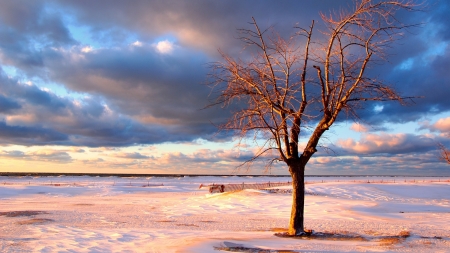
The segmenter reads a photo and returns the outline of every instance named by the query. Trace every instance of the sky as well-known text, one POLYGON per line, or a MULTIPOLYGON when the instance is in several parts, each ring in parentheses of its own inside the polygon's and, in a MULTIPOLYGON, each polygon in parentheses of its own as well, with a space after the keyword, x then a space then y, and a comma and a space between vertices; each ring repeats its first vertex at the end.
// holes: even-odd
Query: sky
MULTIPOLYGON (((0 3, 0 172, 32 172, 210 174, 289 174, 284 164, 276 164, 268 170, 265 166, 267 160, 261 159, 249 167, 237 167, 254 155, 260 143, 250 138, 241 143, 230 133, 219 132, 216 126, 228 118, 230 108, 205 108, 211 101, 211 88, 207 85, 210 62, 222 61, 218 49, 236 58, 246 58, 241 41, 237 40, 237 28, 251 28, 250 20, 253 16, 261 27, 272 27, 286 38, 296 31, 294 26, 308 27, 313 19, 320 26, 321 22, 319 14, 350 7, 351 1, 239 1, 175 0, 131 1, 88 0, 44 1, 7 0, 0 3)), ((423 4, 423 11, 403 13, 399 16, 403 21, 422 25, 411 29, 389 49, 386 62, 374 66, 370 71, 392 85, 401 95, 418 97, 406 106, 395 103, 368 103, 358 113, 358 119, 343 116, 322 139, 319 150, 307 164, 306 175, 450 175, 450 165, 438 160, 437 142, 450 147, 450 2, 445 0, 430 0, 423 4)))

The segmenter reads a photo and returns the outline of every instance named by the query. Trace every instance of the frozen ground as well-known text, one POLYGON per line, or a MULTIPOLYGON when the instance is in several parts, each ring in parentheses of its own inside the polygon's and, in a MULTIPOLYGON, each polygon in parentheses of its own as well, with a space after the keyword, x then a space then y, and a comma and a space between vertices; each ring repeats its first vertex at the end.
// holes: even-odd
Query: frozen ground
POLYGON ((275 193, 253 190, 210 195, 205 189, 199 189, 199 184, 220 183, 244 183, 288 181, 290 178, 256 177, 192 177, 172 178, 62 177, 0 177, 0 252, 222 252, 226 250, 247 252, 450 252, 450 182, 450 178, 365 178, 307 178, 306 215, 306 227, 329 236, 312 239, 279 238, 273 234, 287 228, 291 202, 291 195, 282 191, 275 193))

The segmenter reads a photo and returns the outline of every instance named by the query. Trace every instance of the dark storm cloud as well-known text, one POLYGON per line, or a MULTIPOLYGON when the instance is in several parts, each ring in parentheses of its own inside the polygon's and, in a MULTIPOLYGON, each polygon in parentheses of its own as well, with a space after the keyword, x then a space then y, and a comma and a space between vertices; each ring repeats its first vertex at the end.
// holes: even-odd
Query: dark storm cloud
MULTIPOLYGON (((219 108, 208 110, 201 110, 207 105, 210 89, 205 85, 207 71, 205 58, 200 55, 180 49, 175 48, 173 54, 160 55, 152 45, 140 47, 128 47, 122 50, 112 49, 102 49, 87 53, 77 52, 82 54, 83 60, 71 60, 71 53, 63 56, 65 64, 60 66, 59 61, 48 61, 51 70, 49 74, 53 80, 64 84, 71 90, 93 94, 103 97, 113 111, 129 116, 143 124, 156 125, 167 132, 179 136, 180 140, 191 140, 201 136, 207 138, 215 133, 217 129, 210 123, 220 121, 228 114, 219 108)), ((161 139, 154 142, 165 141, 161 139)))
POLYGON ((41 51, 47 47, 52 47, 69 46, 76 43, 63 21, 61 15, 53 11, 38 1, 28 2, 30 1, 3 1, 0 13, 0 47, 1 57, 3 64, 14 65, 29 75, 34 75, 41 71, 45 64, 41 55, 41 51))
MULTIPOLYGON (((326 1, 326 3, 319 1, 293 2, 289 1, 242 1, 238 0, 222 1, 214 1, 196 0, 190 1, 164 0, 148 1, 142 0, 131 3, 127 2, 102 0, 98 1, 75 1, 65 1, 61 8, 74 11, 77 21, 91 27, 92 33, 96 34, 114 29, 121 29, 135 33, 143 40, 169 35, 175 35, 181 44, 198 49, 205 50, 210 53, 216 53, 217 48, 227 49, 237 53, 243 46, 235 43, 236 29, 244 27, 248 27, 251 17, 255 17, 263 28, 274 25, 283 33, 292 33, 291 29, 297 22, 305 26, 310 25, 313 18, 318 19, 318 11, 327 12, 334 7, 345 6, 351 1, 326 1)), ((59 1, 55 1, 56 6, 61 3, 59 1)))
MULTIPOLYGON (((135 144, 190 141, 200 137, 205 139, 222 138, 227 136, 215 135, 216 128, 212 123, 219 123, 229 116, 228 111, 218 108, 201 110, 208 102, 209 88, 201 84, 207 83, 208 62, 217 61, 217 48, 233 55, 241 55, 242 45, 236 38, 236 28, 252 28, 248 23, 253 15, 263 28, 273 25, 284 36, 296 31, 291 28, 297 23, 304 27, 309 26, 312 19, 318 20, 318 10, 327 13, 330 9, 348 5, 349 1, 296 1, 166 1, 75 1, 4 1, 0 13, 0 64, 17 67, 17 79, 36 80, 41 82, 58 83, 70 91, 80 92, 89 96, 78 101, 58 96, 35 85, 24 85, 3 76, 0 85, 0 113, 4 116, 15 116, 3 121, 0 126, 12 135, 4 136, 3 143, 30 145, 38 144, 85 145, 94 147, 101 146, 123 146, 135 144), (86 42, 75 40, 69 25, 86 27, 86 36, 98 43, 91 51, 83 49, 86 42), (161 54, 155 47, 157 40, 166 37, 174 41, 172 53, 161 54), (142 47, 129 45, 137 39, 142 43, 142 47), (129 40, 128 35, 133 35, 133 41, 129 40)), ((425 96, 410 106, 404 107, 387 102, 381 111, 375 113, 372 109, 375 104, 366 104, 366 110, 360 112, 360 117, 366 122, 376 125, 386 122, 404 122, 415 120, 430 112, 450 110, 450 101, 447 96, 450 85, 447 75, 450 56, 449 46, 432 55, 433 45, 440 46, 449 41, 448 3, 431 2, 430 6, 438 6, 425 13, 410 13, 404 17, 414 21, 428 20, 424 27, 413 31, 392 48, 389 64, 377 66, 370 72, 396 85, 397 89, 406 96, 425 96)))
POLYGON ((431 4, 429 8, 435 8, 435 12, 433 14, 431 18, 431 22, 438 25, 434 26, 435 32, 438 36, 442 37, 443 41, 444 40, 450 41, 450 15, 448 15, 448 12, 450 8, 450 4, 449 2, 444 0, 439 0, 441 1, 434 1, 432 6, 431 4))
POLYGON ((174 125, 163 126, 159 124, 143 124, 127 116, 116 113, 107 108, 100 97, 88 97, 78 100, 73 100, 59 96, 30 84, 21 84, 14 79, 1 75, 0 84, 1 97, 8 98, 13 96, 16 100, 6 99, 5 104, 12 104, 8 107, 15 113, 5 118, 0 123, 0 134, 1 144, 40 145, 63 145, 86 146, 125 146, 137 144, 159 143, 169 141, 189 141, 198 137, 198 133, 191 133, 180 126, 174 125))
POLYGON ((14 35, 22 35, 18 39, 22 39, 18 42, 17 38, 5 37, 3 41, 25 43, 30 42, 24 39, 33 40, 45 45, 57 46, 71 44, 75 42, 71 36, 69 31, 63 21, 60 13, 57 13, 46 6, 40 1, 34 1, 30 2, 25 0, 19 0, 15 1, 6 1, 2 2, 2 7, 0 11, 1 29, 14 32, 14 35))
POLYGON ((17 109, 21 108, 20 104, 14 100, 4 96, 0 94, 0 113, 4 113, 6 114, 11 113, 16 109, 17 109))
POLYGON ((206 104, 209 88, 201 84, 206 82, 206 59, 200 55, 181 50, 175 50, 174 54, 162 55, 156 52, 156 49, 149 45, 145 48, 137 47, 130 47, 123 50, 111 49, 103 49, 90 53, 81 53, 84 59, 80 61, 71 59, 71 53, 63 56, 65 64, 61 66, 59 60, 49 61, 50 71, 49 75, 55 80, 64 84, 72 90, 97 94, 105 97, 122 112, 131 115, 150 114, 152 117, 179 121, 189 121, 202 120, 199 115, 210 112, 199 112, 206 104))
POLYGON ((402 39, 392 45, 388 52, 389 56, 386 63, 380 66, 376 66, 370 71, 373 76, 388 83, 404 97, 413 97, 413 99, 405 99, 406 106, 396 102, 376 103, 366 103, 364 110, 359 111, 359 116, 368 123, 376 125, 390 122, 401 123, 416 121, 426 116, 450 110, 450 101, 448 97, 450 93, 450 81, 448 74, 450 63, 450 24, 449 20, 450 4, 446 1, 428 1, 424 12, 412 13, 410 18, 411 22, 425 22, 418 27, 410 29, 402 39), (376 106, 383 106, 383 110, 379 112, 372 110, 376 106))
POLYGON ((48 129, 37 126, 30 127, 24 126, 19 126, 9 125, 4 121, 0 123, 0 144, 18 144, 27 146, 32 145, 67 144, 68 136, 64 134, 51 129, 48 129))

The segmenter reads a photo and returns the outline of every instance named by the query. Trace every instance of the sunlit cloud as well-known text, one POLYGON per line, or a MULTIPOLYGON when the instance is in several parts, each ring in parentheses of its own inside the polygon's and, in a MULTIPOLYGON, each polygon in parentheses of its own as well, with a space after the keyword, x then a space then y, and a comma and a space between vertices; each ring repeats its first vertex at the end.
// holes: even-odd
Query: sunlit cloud
POLYGON ((416 135, 400 133, 396 134, 383 133, 377 134, 370 134, 366 133, 361 136, 361 138, 358 142, 351 138, 338 140, 336 144, 341 148, 351 153, 362 154, 376 153, 377 154, 390 153, 394 154, 399 153, 404 153, 417 152, 420 150, 425 150, 434 149, 436 142, 431 135, 416 135))
POLYGON ((438 120, 438 121, 430 127, 434 130, 436 130, 442 132, 450 132, 450 117, 446 117, 448 118, 443 118, 438 120))
POLYGON ((93 49, 91 46, 86 46, 82 48, 81 51, 81 52, 86 53, 88 53, 94 50, 93 49))
POLYGON ((165 41, 161 41, 156 44, 156 48, 159 53, 166 54, 170 53, 174 50, 174 46, 173 43, 167 40, 163 40, 165 41))
POLYGON ((85 153, 86 151, 84 149, 76 147, 72 147, 67 151, 78 153, 85 153))
POLYGON ((377 113, 381 113, 383 111, 384 107, 384 105, 376 105, 373 109, 374 112, 377 113))
POLYGON ((434 123, 431 123, 428 121, 418 123, 420 124, 419 130, 423 130, 426 129, 433 133, 434 132, 439 132, 441 137, 449 138, 450 136, 450 117, 445 117, 447 118, 442 118, 438 120, 434 123))
POLYGON ((136 41, 132 43, 133 46, 138 47, 142 47, 143 45, 143 43, 139 41, 136 41))
POLYGON ((368 132, 369 130, 368 126, 364 125, 360 123, 353 123, 350 128, 352 130, 356 132, 368 132))

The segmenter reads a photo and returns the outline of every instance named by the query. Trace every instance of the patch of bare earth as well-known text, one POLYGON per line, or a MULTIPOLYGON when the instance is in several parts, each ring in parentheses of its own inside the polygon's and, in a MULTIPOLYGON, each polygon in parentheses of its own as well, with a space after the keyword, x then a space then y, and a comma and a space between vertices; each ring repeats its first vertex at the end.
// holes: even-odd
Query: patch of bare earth
POLYGON ((174 225, 179 226, 194 227, 200 227, 198 225, 192 224, 176 224, 174 225))
POLYGON ((312 232, 311 230, 311 233, 306 233, 302 235, 290 235, 285 232, 275 233, 276 236, 280 237, 297 239, 316 240, 322 240, 343 241, 369 241, 369 240, 362 236, 358 234, 345 231, 322 232, 312 232))
POLYGON ((378 232, 372 231, 365 231, 371 236, 364 236, 354 233, 346 231, 318 232, 306 233, 308 234, 293 236, 287 234, 287 229, 283 228, 273 228, 272 231, 277 232, 275 235, 281 237, 297 239, 316 240, 321 240, 344 241, 373 241, 377 242, 382 246, 391 246, 402 243, 410 236, 410 231, 401 231, 398 235, 388 236, 381 236, 378 232))
POLYGON ((238 252, 257 253, 292 253, 297 252, 299 251, 283 250, 271 250, 259 248, 246 247, 240 244, 238 244, 230 242, 224 242, 222 246, 214 247, 214 249, 219 251, 238 252))
POLYGON ((379 237, 378 241, 381 246, 391 246, 402 243, 407 239, 410 235, 409 231, 403 231, 398 234, 400 235, 394 236, 387 236, 379 237))
POLYGON ((40 224, 47 222, 51 222, 55 220, 50 219, 34 218, 32 219, 26 220, 17 222, 17 224, 21 225, 25 225, 40 224))
POLYGON ((257 253, 294 253, 299 251, 283 250, 270 250, 258 248, 239 247, 214 247, 214 249, 219 251, 238 252, 257 253))
POLYGON ((13 217, 31 216, 42 214, 48 214, 48 212, 42 211, 10 211, 8 212, 0 212, 0 216, 13 217))
MULTIPOLYGON (((297 239, 310 240, 320 240, 343 241, 361 241, 365 242, 372 241, 378 242, 382 246, 393 246, 397 244, 403 243, 410 235, 409 231, 401 231, 398 235, 388 236, 381 236, 377 233, 372 231, 368 231, 371 236, 364 236, 350 232, 346 231, 317 232, 305 233, 304 235, 292 236, 287 234, 287 228, 272 228, 271 231, 277 232, 275 235, 280 237, 297 239)), ((220 251, 236 252, 259 253, 289 253, 296 252, 298 251, 284 250, 271 250, 259 248, 246 247, 242 245, 229 242, 225 242, 220 246, 213 249, 220 251)))

